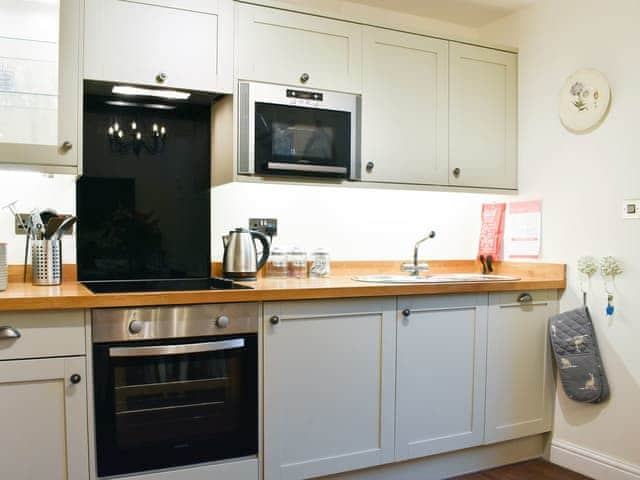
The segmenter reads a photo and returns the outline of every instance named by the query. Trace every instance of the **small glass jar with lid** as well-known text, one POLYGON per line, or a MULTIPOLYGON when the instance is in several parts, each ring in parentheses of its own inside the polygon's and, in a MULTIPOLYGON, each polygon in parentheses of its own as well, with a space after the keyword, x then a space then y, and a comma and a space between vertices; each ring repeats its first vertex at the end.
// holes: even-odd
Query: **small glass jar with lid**
POLYGON ((288 277, 288 273, 287 252, 283 249, 279 247, 275 247, 271 249, 269 258, 267 264, 267 276, 277 278, 284 278, 288 277))
POLYGON ((287 256, 288 268, 288 273, 289 277, 298 278, 306 278, 308 274, 307 271, 307 252, 297 247, 290 250, 287 256))
POLYGON ((315 278, 319 278, 328 277, 330 274, 330 257, 329 252, 323 248, 319 248, 314 250, 311 254, 311 261, 310 276, 315 278))

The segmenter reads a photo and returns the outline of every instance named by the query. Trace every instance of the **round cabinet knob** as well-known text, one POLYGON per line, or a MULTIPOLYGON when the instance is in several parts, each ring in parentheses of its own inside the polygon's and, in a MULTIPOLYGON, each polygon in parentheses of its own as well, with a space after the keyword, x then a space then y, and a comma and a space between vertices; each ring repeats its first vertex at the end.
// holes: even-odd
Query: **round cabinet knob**
POLYGON ((461 170, 462 169, 455 167, 452 172, 454 176, 454 177, 458 178, 460 176, 461 170))
POLYGON ((533 297, 528 293, 523 293, 518 297, 517 301, 522 304, 526 304, 534 302, 533 301, 533 297))
POLYGON ((402 315, 405 317, 409 317, 411 314, 411 310, 407 308, 402 311, 402 315))
POLYGON ((129 324, 129 332, 132 334, 136 334, 140 333, 143 329, 144 327, 144 323, 143 321, 138 319, 133 319, 129 324))
POLYGON ((367 172, 371 172, 374 168, 375 165, 374 162, 368 162, 365 167, 367 172))
POLYGON ((303 73, 300 77, 300 79, 301 83, 305 83, 309 81, 310 77, 308 73, 303 73))
POLYGON ((270 318, 270 322, 272 325, 276 325, 279 324, 280 320, 279 316, 275 315, 270 318))
POLYGON ((74 374, 70 376, 69 381, 73 384, 78 384, 81 382, 82 378, 79 374, 74 374))
POLYGON ((156 75, 156 81, 159 83, 164 83, 167 79, 167 75, 165 72, 161 72, 156 75))
POLYGON ((61 146, 60 149, 62 152, 66 152, 72 149, 73 148, 73 144, 69 141, 64 141, 61 146))
POLYGON ((229 325, 230 321, 229 317, 225 315, 220 315, 216 320, 216 324, 218 328, 227 328, 229 325))

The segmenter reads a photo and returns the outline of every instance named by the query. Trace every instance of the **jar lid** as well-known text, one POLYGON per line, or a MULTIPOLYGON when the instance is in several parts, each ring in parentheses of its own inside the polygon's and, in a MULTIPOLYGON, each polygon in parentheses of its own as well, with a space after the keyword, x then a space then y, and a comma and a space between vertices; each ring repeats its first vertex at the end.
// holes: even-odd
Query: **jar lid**
POLYGON ((327 255, 329 254, 329 251, 325 248, 315 248, 317 249, 313 250, 312 254, 327 255))
POLYGON ((306 255, 306 251, 299 247, 293 247, 289 252, 289 254, 298 255, 302 255, 302 254, 306 255))

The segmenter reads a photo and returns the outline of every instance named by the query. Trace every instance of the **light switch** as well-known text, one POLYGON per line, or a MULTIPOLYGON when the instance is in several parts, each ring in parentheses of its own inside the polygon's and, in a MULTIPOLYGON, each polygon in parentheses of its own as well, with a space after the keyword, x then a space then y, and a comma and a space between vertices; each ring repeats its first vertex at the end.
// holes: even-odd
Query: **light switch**
POLYGON ((623 206, 623 219, 640 219, 640 199, 629 199, 624 201, 623 206))

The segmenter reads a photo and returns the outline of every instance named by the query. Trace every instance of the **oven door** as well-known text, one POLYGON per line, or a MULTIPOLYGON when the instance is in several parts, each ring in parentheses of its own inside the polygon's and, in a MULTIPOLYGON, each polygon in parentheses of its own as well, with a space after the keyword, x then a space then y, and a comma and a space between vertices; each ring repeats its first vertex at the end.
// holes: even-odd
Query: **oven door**
POLYGON ((242 457, 257 454, 258 435, 257 352, 256 334, 239 336, 155 341, 127 342, 94 345, 95 404, 98 476, 107 476, 242 457))

